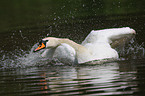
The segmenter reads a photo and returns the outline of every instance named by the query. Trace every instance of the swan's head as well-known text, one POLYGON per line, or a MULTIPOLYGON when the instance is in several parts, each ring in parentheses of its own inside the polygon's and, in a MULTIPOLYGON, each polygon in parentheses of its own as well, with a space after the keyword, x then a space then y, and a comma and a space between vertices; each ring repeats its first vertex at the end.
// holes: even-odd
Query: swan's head
POLYGON ((42 49, 55 48, 60 45, 59 40, 60 39, 52 37, 48 37, 43 39, 39 42, 38 47, 33 51, 36 52, 42 49))

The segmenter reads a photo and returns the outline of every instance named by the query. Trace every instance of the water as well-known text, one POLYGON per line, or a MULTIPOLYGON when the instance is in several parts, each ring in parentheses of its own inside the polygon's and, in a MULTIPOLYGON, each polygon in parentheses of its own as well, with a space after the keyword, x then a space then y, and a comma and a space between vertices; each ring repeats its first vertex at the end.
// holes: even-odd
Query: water
POLYGON ((127 0, 116 1, 108 0, 97 0, 87 1, 81 0, 77 1, 71 0, 63 0, 59 1, 53 0, 27 0, 29 1, 23 0, 10 0, 8 1, 0 1, 0 37, 1 44, 0 51, 0 96, 18 96, 29 95, 33 96, 38 95, 47 96, 52 95, 56 96, 63 95, 81 95, 86 96, 90 95, 95 96, 103 95, 101 96, 110 95, 123 95, 127 96, 130 95, 141 96, 145 94, 145 71, 144 48, 144 38, 145 12, 144 1, 133 0, 135 1, 127 0), (80 65, 70 65, 64 64, 55 59, 50 61, 45 58, 40 57, 39 53, 32 53, 33 46, 41 39, 47 36, 62 37, 68 38, 80 44, 91 30, 109 28, 120 27, 128 26, 136 30, 137 34, 130 42, 117 49, 120 56, 119 60, 102 64, 86 65, 88 64, 80 65))

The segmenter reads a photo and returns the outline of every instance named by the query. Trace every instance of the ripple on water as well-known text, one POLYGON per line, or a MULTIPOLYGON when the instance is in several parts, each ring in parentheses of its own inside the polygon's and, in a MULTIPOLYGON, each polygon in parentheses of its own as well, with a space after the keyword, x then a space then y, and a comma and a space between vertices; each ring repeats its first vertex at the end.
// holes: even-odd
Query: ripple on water
POLYGON ((11 71, 1 72, 0 77, 1 75, 0 83, 1 87, 5 88, 1 90, 7 90, 7 93, 3 92, 0 93, 8 94, 27 95, 76 95, 80 95, 80 94, 85 96, 90 95, 103 95, 101 96, 108 95, 117 95, 124 94, 126 95, 131 94, 137 90, 136 88, 137 84, 136 78, 135 74, 137 73, 135 71, 129 72, 120 72, 119 69, 118 63, 107 63, 107 64, 91 66, 59 66, 37 67, 27 68, 23 69, 19 69, 11 71), (11 87, 3 87, 9 85, 11 87), (8 90, 10 88, 11 90, 8 90))

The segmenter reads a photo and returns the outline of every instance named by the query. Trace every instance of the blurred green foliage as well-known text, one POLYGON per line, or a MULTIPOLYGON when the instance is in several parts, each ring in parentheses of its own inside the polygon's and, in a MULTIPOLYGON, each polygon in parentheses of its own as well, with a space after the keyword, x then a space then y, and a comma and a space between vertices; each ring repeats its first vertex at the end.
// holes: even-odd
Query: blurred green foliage
POLYGON ((140 1, 142 0, 1 0, 0 3, 0 32, 4 32, 3 31, 16 26, 23 26, 36 24, 43 21, 48 21, 45 23, 49 24, 47 25, 55 23, 53 22, 57 20, 61 20, 63 21, 58 23, 66 23, 72 20, 75 18, 89 17, 94 16, 99 16, 118 15, 122 15, 133 14, 144 13, 145 9, 144 3, 145 1, 144 0, 140 1), (66 22, 65 21, 65 20, 69 20, 66 22))

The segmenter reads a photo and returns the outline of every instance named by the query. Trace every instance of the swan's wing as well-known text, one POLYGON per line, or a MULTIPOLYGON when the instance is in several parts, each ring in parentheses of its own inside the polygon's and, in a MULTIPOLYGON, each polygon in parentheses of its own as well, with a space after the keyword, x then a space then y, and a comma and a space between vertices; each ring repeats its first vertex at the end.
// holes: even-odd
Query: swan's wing
MULTIPOLYGON (((94 44, 99 42, 112 44, 113 46, 113 43, 117 40, 121 40, 123 38, 128 38, 132 36, 134 33, 135 35, 135 30, 132 29, 128 27, 125 27, 121 28, 114 28, 110 29, 98 30, 96 31, 92 30, 91 32, 85 39, 82 43, 82 45, 86 45, 88 43, 93 43, 94 44)), ((115 44, 114 45, 115 47, 115 44)))
POLYGON ((53 57, 56 58, 63 63, 69 64, 67 63, 72 64, 77 63, 76 54, 76 52, 74 48, 73 48, 69 45, 65 43, 62 43, 61 45, 57 47, 54 53, 53 57))

